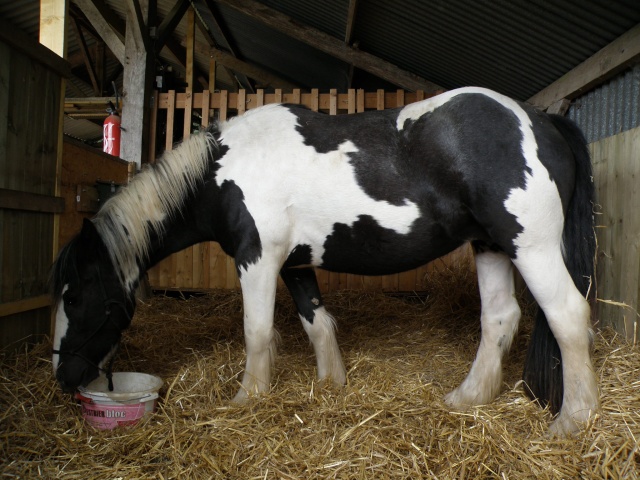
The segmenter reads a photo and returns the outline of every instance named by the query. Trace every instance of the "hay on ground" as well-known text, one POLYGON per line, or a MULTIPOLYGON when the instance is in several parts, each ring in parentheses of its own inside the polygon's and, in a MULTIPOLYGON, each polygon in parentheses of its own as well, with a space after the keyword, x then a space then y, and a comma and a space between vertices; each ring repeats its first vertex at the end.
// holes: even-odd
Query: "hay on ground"
POLYGON ((0 379, 0 472, 8 478, 123 479, 243 479, 354 478, 401 479, 430 478, 636 478, 640 462, 640 350, 608 330, 596 336, 594 359, 602 395, 602 410, 582 433, 571 439, 550 439, 545 436, 552 416, 525 398, 519 383, 531 320, 531 307, 525 305, 522 325, 506 363, 503 391, 493 403, 456 413, 444 406, 443 396, 462 381, 473 360, 479 339, 479 300, 474 276, 463 269, 435 275, 424 295, 404 297, 365 292, 343 292, 326 295, 325 302, 338 321, 338 337, 348 374, 348 385, 342 389, 316 383, 315 358, 287 294, 279 292, 275 324, 282 338, 271 392, 240 408, 229 404, 239 385, 244 363, 241 294, 225 290, 184 300, 159 296, 139 306, 133 325, 128 332, 115 370, 150 372, 165 380, 158 411, 132 427, 100 432, 82 423, 79 407, 58 389, 51 372, 51 345, 40 345, 24 353, 3 357, 0 379))

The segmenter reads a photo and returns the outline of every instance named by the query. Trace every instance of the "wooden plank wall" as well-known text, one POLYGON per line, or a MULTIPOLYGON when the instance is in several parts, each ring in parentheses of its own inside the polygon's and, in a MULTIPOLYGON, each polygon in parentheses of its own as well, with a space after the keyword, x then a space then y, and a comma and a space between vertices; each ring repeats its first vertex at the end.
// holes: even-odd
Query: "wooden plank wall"
POLYGON ((597 265, 598 299, 597 316, 602 326, 610 326, 630 339, 640 340, 640 274, 640 162, 637 155, 640 150, 640 127, 598 141, 589 145, 593 164, 597 198, 596 217, 598 246, 597 265))
POLYGON ((20 346, 26 338, 49 334, 50 314, 47 287, 48 272, 53 259, 54 215, 62 210, 63 202, 55 196, 60 133, 59 129, 62 86, 65 64, 57 70, 50 67, 63 61, 30 39, 23 41, 20 33, 7 33, 12 28, 0 23, 3 31, 0 35, 0 281, 0 348, 20 346))
MULTIPOLYGON (((386 109, 405 105, 425 98, 424 92, 386 91, 367 92, 352 89, 343 94, 333 90, 328 93, 319 93, 318 89, 313 89, 309 92, 294 90, 290 93, 283 93, 280 89, 271 94, 259 89, 256 94, 248 94, 242 90, 236 93, 224 91, 213 93, 207 91, 191 95, 173 91, 157 95, 157 108, 166 110, 168 120, 164 145, 166 149, 172 149, 174 125, 173 119, 177 109, 192 109, 201 113, 203 126, 207 126, 212 118, 224 120, 233 115, 241 115, 247 110, 271 103, 289 103, 302 104, 313 110, 326 112, 332 115, 356 113, 371 109, 386 109)), ((205 290, 219 288, 235 289, 240 287, 233 260, 223 253, 217 243, 211 242, 194 246, 170 256, 148 272, 151 288, 158 290, 205 290)), ((423 277, 431 270, 442 268, 456 262, 467 261, 469 253, 469 247, 463 247, 447 257, 415 270, 395 275, 370 277, 333 273, 318 269, 318 281, 323 292, 345 289, 400 291, 418 291, 423 289, 423 277)), ((157 142, 152 138, 151 146, 157 142)), ((185 136, 190 133, 185 129, 185 136)))
POLYGON ((81 212, 76 209, 78 186, 94 186, 98 181, 106 183, 114 183, 118 185, 126 185, 128 181, 128 175, 129 163, 111 155, 104 153, 98 149, 90 147, 76 140, 65 138, 64 142, 60 183, 60 195, 65 201, 65 212, 60 216, 59 241, 59 247, 63 246, 76 234, 80 231, 83 219, 93 217, 95 212, 81 212))

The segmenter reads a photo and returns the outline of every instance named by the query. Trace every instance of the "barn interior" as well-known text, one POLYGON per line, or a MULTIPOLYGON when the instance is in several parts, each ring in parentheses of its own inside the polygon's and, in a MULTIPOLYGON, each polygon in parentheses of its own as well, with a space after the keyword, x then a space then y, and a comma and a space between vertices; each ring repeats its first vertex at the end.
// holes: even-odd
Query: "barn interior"
POLYGON ((0 3, 0 338, 1 472, 8 476, 57 478, 475 478, 635 478, 640 464, 640 400, 638 396, 640 295, 640 196, 638 187, 640 136, 640 8, 632 1, 509 1, 259 0, 26 0, 0 3), (213 121, 224 120, 266 103, 292 102, 332 115, 403 106, 460 86, 482 86, 572 120, 584 131, 592 161, 597 200, 594 210, 597 237, 594 366, 600 383, 602 410, 577 438, 549 439, 545 435, 552 414, 525 398, 519 378, 531 326, 531 298, 519 282, 519 298, 526 314, 508 361, 502 393, 494 403, 463 412, 451 412, 441 399, 465 377, 479 343, 479 302, 469 247, 413 271, 382 277, 364 277, 317 271, 326 302, 334 308, 350 381, 344 390, 316 384, 313 356, 288 297, 279 293, 276 323, 283 338, 273 390, 244 408, 228 406, 244 366, 240 287, 233 262, 216 244, 199 244, 166 259, 148 273, 148 288, 115 368, 156 373, 165 381, 158 410, 136 427, 103 433, 84 424, 77 404, 60 392, 51 373, 52 304, 48 289, 49 268, 59 250, 108 197, 173 146, 213 121), (104 124, 116 114, 121 129, 119 154, 105 153, 104 124), (173 338, 161 335, 169 319, 173 338))

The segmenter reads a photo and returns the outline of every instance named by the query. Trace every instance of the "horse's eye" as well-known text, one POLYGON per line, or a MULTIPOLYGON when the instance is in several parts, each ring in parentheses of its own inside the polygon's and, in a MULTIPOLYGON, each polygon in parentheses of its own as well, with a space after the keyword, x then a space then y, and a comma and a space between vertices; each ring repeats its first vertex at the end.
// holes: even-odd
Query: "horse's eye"
POLYGON ((75 304, 76 302, 76 296, 71 294, 67 291, 63 296, 63 300, 65 304, 66 305, 71 306, 75 304))

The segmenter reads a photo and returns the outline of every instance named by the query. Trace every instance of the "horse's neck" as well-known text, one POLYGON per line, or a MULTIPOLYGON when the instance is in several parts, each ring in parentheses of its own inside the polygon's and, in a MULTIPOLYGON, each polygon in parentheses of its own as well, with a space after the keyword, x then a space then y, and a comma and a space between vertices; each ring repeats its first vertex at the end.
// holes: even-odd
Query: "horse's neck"
POLYGON ((210 220, 204 218, 200 218, 195 212, 200 210, 195 204, 196 200, 191 200, 184 206, 184 213, 179 213, 164 222, 162 232, 151 232, 150 239, 150 244, 147 263, 143 266, 143 271, 145 271, 172 254, 198 243, 206 241, 215 240, 212 232, 212 228, 210 220))

